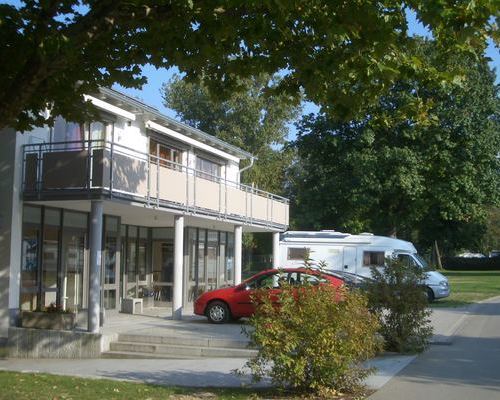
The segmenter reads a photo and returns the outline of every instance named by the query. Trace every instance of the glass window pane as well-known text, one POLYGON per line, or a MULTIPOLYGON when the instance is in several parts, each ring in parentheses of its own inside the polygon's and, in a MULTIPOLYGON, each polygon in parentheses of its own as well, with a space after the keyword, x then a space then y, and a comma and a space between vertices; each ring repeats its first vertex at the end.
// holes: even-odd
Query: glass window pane
POLYGON ((23 228, 22 253, 21 278, 21 286, 23 289, 27 288, 36 289, 38 286, 38 253, 39 249, 40 227, 25 225, 23 228))
POLYGON ((41 209, 42 208, 38 207, 25 206, 23 209, 23 222, 25 223, 40 224, 41 222, 41 209))
POLYGON ((106 224, 105 222, 106 227, 107 228, 105 228, 107 232, 118 232, 118 218, 116 217, 106 216, 105 218, 106 224))
POLYGON ((60 222, 60 210, 46 209, 45 212, 45 217, 42 266, 42 287, 46 289, 57 289, 57 268, 59 257, 60 222))
POLYGON ((87 230, 87 220, 88 222, 87 214, 78 212, 64 211, 64 226, 67 227, 78 228, 87 230))
POLYGON ((62 261, 61 266, 62 270, 61 295, 61 301, 64 309, 76 310, 83 307, 83 285, 85 248, 87 228, 83 221, 87 221, 87 214, 65 212, 64 217, 62 253, 62 261), (84 225, 84 228, 75 227, 75 225, 84 225), (74 218, 66 218, 72 216, 74 218), (81 217, 81 221, 77 220, 81 217))
POLYGON ((152 228, 152 239, 156 240, 157 239, 169 239, 173 240, 174 236, 174 228, 152 228))
POLYGON ((138 277, 140 281, 145 281, 146 279, 146 259, 147 255, 146 253, 147 245, 147 241, 143 240, 140 240, 138 246, 138 273, 139 277, 138 277))
POLYGON ((204 229, 199 229, 198 244, 198 284, 204 284, 205 282, 205 257, 206 235, 206 230, 204 229))
POLYGON ((227 249, 226 256, 227 254, 226 263, 226 279, 228 283, 234 283, 234 233, 228 231, 227 236, 227 249))
POLYGON ((207 238, 207 251, 206 249, 207 256, 206 260, 207 266, 207 284, 208 282, 207 290, 214 290, 217 286, 217 264, 218 242, 218 231, 208 231, 207 238))

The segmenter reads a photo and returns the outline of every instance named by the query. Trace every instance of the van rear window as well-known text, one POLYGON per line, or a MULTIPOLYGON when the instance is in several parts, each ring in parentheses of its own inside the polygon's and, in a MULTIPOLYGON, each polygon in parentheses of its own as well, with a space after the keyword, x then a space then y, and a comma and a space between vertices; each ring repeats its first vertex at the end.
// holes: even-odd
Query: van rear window
POLYGON ((299 248, 290 248, 289 246, 287 256, 287 260, 299 260, 303 261, 307 259, 310 252, 310 249, 305 247, 299 248))
POLYGON ((385 253, 382 251, 367 251, 363 252, 363 267, 378 266, 384 266, 385 264, 385 253))

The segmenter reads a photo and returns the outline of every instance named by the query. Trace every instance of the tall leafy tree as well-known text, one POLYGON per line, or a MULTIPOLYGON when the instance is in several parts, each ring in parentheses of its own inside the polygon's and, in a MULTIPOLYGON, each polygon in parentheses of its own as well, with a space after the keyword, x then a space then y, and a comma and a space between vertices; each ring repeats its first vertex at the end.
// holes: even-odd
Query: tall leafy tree
POLYGON ((242 182, 256 185, 260 188, 275 193, 282 193, 285 172, 291 161, 291 152, 284 147, 287 141, 290 124, 298 118, 300 107, 300 102, 291 98, 285 93, 269 96, 268 92, 280 84, 280 79, 264 74, 253 78, 241 79, 237 82, 241 89, 222 100, 213 97, 206 85, 201 82, 189 82, 176 76, 162 87, 165 106, 175 110, 181 120, 223 140, 250 152, 257 157, 254 166, 243 173, 242 182))
MULTIPOLYGON (((467 241, 478 243, 477 236, 484 222, 486 206, 498 204, 500 197, 500 131, 498 87, 494 84, 494 74, 484 59, 457 55, 448 59, 444 67, 460 65, 466 71, 460 87, 438 86, 427 80, 410 80, 398 81, 363 118, 342 123, 325 115, 307 116, 301 121, 296 145, 299 156, 292 175, 294 205, 292 209, 295 225, 300 228, 334 228, 352 231, 367 231, 395 235, 414 240, 423 246, 429 246, 434 240, 445 241, 446 250, 450 250, 467 241), (412 107, 416 95, 431 105, 425 125, 407 117, 407 108, 412 107)), ((419 41, 418 52, 431 63, 443 62, 434 44, 419 41)))
POLYGON ((52 116, 60 114, 69 119, 78 120, 88 117, 91 107, 84 101, 83 94, 95 92, 99 85, 109 86, 116 82, 127 87, 138 87, 145 82, 140 67, 148 63, 158 67, 176 67, 190 79, 202 77, 213 92, 224 96, 239 88, 239 79, 262 73, 283 73, 284 78, 275 90, 295 95, 302 90, 309 100, 321 105, 331 114, 347 117, 361 112, 389 88, 394 81, 416 75, 438 81, 449 78, 442 69, 426 64, 424 60, 410 55, 411 42, 408 36, 407 10, 411 10, 430 31, 443 50, 443 57, 456 52, 483 52, 488 37, 498 37, 494 20, 498 8, 495 0, 476 2, 439 1, 439 5, 427 0, 369 0, 353 1, 335 0, 259 1, 237 0, 42 0, 23 0, 16 5, 0 4, 0 128, 11 126, 23 130, 52 121, 39 114, 48 107, 52 116))

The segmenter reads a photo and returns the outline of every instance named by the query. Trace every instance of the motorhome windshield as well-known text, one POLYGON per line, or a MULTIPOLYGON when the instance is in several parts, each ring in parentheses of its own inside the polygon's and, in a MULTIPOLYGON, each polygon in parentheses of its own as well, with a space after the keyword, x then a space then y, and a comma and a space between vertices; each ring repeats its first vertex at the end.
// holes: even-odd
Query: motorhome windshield
POLYGON ((429 270, 431 269, 429 265, 425 259, 421 256, 419 254, 415 253, 413 256, 424 270, 429 270))

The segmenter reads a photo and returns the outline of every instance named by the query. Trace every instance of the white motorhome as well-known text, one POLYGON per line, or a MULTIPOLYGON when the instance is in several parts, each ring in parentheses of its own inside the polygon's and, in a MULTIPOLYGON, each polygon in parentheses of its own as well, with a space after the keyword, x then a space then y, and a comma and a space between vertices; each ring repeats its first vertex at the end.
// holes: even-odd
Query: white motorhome
MULTIPOLYGON (((280 266, 287 267, 294 267, 298 265, 302 265, 307 254, 314 263, 325 262, 328 269, 342 271, 370 277, 371 273, 370 266, 384 266, 386 257, 396 257, 405 262, 412 263, 423 268, 427 267, 425 260, 420 256, 412 243, 394 238, 382 236, 376 236, 370 233, 364 233, 356 235, 328 230, 321 231, 289 231, 280 235, 280 266)), ((438 272, 428 270, 425 282, 428 298, 432 300, 449 296, 450 290, 447 278, 438 272)))

